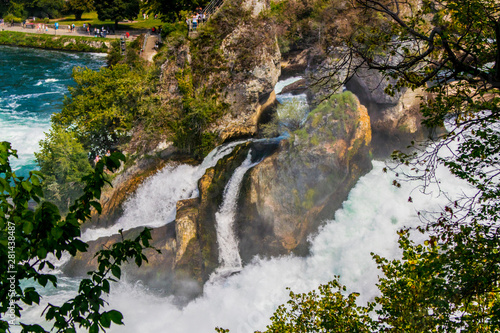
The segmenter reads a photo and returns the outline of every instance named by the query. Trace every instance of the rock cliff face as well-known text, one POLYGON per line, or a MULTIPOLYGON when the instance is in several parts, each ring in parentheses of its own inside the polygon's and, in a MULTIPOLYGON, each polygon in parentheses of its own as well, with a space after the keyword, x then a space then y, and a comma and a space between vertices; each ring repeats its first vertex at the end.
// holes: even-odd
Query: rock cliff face
MULTIPOLYGON (((131 265, 124 268, 129 278, 143 280, 150 286, 162 288, 173 294, 193 297, 199 294, 204 283, 219 264, 215 214, 222 202, 224 189, 232 174, 252 149, 254 161, 266 157, 246 175, 239 200, 236 221, 242 259, 247 262, 255 255, 271 256, 290 253, 307 254, 307 237, 316 231, 322 220, 332 218, 360 176, 369 171, 372 146, 381 155, 396 148, 394 140, 403 142, 412 135, 420 132, 416 93, 404 92, 394 97, 383 94, 385 84, 378 73, 362 72, 347 84, 347 88, 356 94, 360 100, 348 92, 335 95, 325 101, 320 100, 333 92, 329 87, 321 89, 311 86, 316 78, 326 75, 324 69, 333 64, 319 50, 308 49, 288 56, 282 63, 273 24, 258 14, 269 7, 268 0, 226 0, 227 9, 218 12, 221 27, 227 19, 237 20, 220 41, 213 41, 213 46, 194 40, 171 49, 162 66, 159 90, 164 109, 183 110, 185 83, 190 80, 192 85, 212 91, 228 108, 207 130, 216 134, 219 142, 255 135, 263 113, 275 103, 274 87, 283 68, 283 77, 304 74, 304 79, 285 89, 293 93, 307 91, 314 108, 301 129, 295 131, 285 140, 264 143, 254 142, 241 145, 206 172, 199 182, 200 198, 178 201, 175 222, 152 230, 153 245, 162 252, 148 252, 149 263, 138 269, 131 265), (217 61, 207 60, 206 72, 194 73, 200 66, 200 56, 216 52, 217 61)), ((106 192, 102 200, 104 216, 94 219, 94 223, 104 227, 112 224, 121 213, 121 203, 149 176, 174 157, 180 159, 178 152, 171 143, 163 141, 145 142, 137 129, 126 153, 143 152, 127 170, 113 180, 114 191, 106 192)), ((69 263, 65 270, 74 275, 83 274, 96 264, 93 255, 97 250, 119 240, 119 235, 90 242, 90 251, 69 263)), ((130 239, 139 233, 140 228, 124 233, 130 239)))
MULTIPOLYGON (((370 117, 373 134, 372 148, 375 157, 386 157, 394 150, 406 147, 410 141, 421 138, 428 133, 421 125, 421 115, 418 109, 422 98, 426 98, 424 92, 418 91, 403 90, 391 96, 384 92, 389 83, 395 85, 395 82, 387 81, 379 71, 360 68, 354 76, 346 83, 345 88, 354 93, 367 109, 370 117)), ((325 80, 333 69, 338 69, 334 58, 327 57, 322 50, 312 48, 285 55, 282 64, 283 76, 303 75, 306 81, 304 85, 308 88, 307 93, 311 104, 315 105, 337 89, 339 89, 334 80, 325 80)), ((342 81, 347 74, 346 70, 341 69, 337 78, 342 81)))
POLYGON ((392 97, 384 92, 387 85, 395 82, 386 81, 382 74, 374 70, 361 69, 346 85, 347 88, 358 96, 363 105, 368 108, 372 122, 372 127, 374 139, 374 155, 384 157, 388 156, 393 150, 405 148, 411 141, 421 138, 426 134, 426 130, 422 127, 421 123, 422 117, 419 111, 420 108, 421 98, 425 98, 425 93, 421 90, 412 91, 407 89, 397 92, 392 97))
MULTIPOLYGON (((275 102, 274 87, 278 80, 281 70, 280 63, 281 55, 277 41, 275 27, 271 21, 267 21, 258 17, 261 11, 269 8, 269 2, 265 0, 236 0, 227 5, 238 6, 245 12, 231 18, 237 21, 236 28, 225 37, 221 44, 221 48, 231 79, 223 89, 222 97, 229 107, 225 115, 213 125, 212 130, 218 133, 222 141, 232 138, 254 136, 257 131, 257 125, 263 111, 275 102)), ((217 15, 213 20, 218 20, 217 15)), ((220 12, 221 16, 226 14, 220 12)))
POLYGON ((238 216, 239 235, 242 258, 249 261, 254 254, 276 255, 292 252, 307 253, 307 236, 318 228, 321 219, 333 217, 335 211, 345 199, 350 189, 361 175, 370 170, 369 149, 371 138, 370 119, 366 110, 350 92, 333 97, 319 105, 309 116, 303 128, 297 131, 288 139, 281 142, 278 152, 267 158, 253 169, 247 179, 238 216))

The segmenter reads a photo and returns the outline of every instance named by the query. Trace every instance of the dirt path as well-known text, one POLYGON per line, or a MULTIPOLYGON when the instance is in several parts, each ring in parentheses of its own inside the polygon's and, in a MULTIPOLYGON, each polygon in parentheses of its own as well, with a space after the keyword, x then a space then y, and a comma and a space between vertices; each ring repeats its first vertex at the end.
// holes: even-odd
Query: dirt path
POLYGON ((158 36, 156 35, 149 35, 146 44, 142 53, 141 52, 141 57, 146 60, 150 62, 152 62, 152 60, 157 51, 155 48, 155 45, 158 40, 158 36))

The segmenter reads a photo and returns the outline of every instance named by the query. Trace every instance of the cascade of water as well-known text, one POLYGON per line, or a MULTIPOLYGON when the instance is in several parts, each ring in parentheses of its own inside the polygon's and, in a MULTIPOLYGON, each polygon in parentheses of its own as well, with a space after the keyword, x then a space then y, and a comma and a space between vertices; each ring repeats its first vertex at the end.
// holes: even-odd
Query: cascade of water
POLYGON ((231 153, 236 146, 247 141, 235 141, 218 147, 211 151, 200 165, 194 166, 182 164, 174 166, 169 165, 164 168, 155 175, 149 178, 139 187, 134 195, 124 203, 124 214, 113 226, 106 228, 87 229, 81 237, 83 241, 88 241, 118 233, 120 229, 127 230, 140 226, 155 227, 160 227, 174 220, 176 211, 176 205, 177 201, 197 197, 199 194, 197 185, 199 180, 208 168, 215 166, 218 160, 231 153))
MULTIPOLYGON (((334 275, 340 275, 342 283, 348 287, 348 292, 361 292, 360 302, 372 300, 378 291, 375 284, 380 273, 370 254, 372 252, 388 258, 400 257, 396 231, 405 226, 415 226, 419 221, 417 210, 438 210, 448 202, 446 196, 439 196, 437 190, 431 195, 423 195, 415 189, 416 183, 403 183, 400 189, 392 186, 393 175, 382 171, 386 163, 375 161, 371 172, 362 177, 350 193, 348 199, 336 214, 334 220, 328 221, 311 240, 311 254, 307 257, 286 256, 267 259, 256 258, 242 269, 240 273, 228 277, 221 283, 206 283, 202 296, 180 309, 169 298, 161 297, 139 285, 123 282, 113 285, 109 301, 110 307, 123 312, 125 326, 112 326, 109 332, 163 332, 167 326, 169 331, 174 333, 195 332, 214 332, 214 327, 225 327, 236 333, 246 333, 264 329, 276 307, 286 302, 289 292, 285 287, 289 287, 295 292, 306 292, 332 279, 334 275), (409 196, 413 197, 413 202, 408 201, 409 196)), ((439 186, 441 190, 448 190, 451 197, 462 192, 464 184, 441 168, 438 175, 442 182, 439 186)), ((40 313, 48 302, 57 303, 60 298, 59 294, 46 297, 40 306, 27 311, 25 320, 40 323, 40 313)))
POLYGON ((223 202, 219 210, 216 214, 216 224, 217 238, 219 249, 219 260, 220 266, 209 279, 213 282, 218 278, 227 276, 242 269, 242 264, 238 246, 238 241, 233 228, 237 206, 237 202, 242 181, 245 173, 259 162, 252 163, 251 158, 251 150, 244 161, 234 172, 231 178, 224 189, 223 202))
MULTIPOLYGON (((335 214, 335 220, 328 221, 311 240, 311 254, 307 257, 286 256, 267 259, 256 258, 242 269, 240 273, 227 277, 223 283, 205 284, 203 296, 193 301, 180 310, 168 299, 160 297, 134 285, 120 283, 110 299, 111 306, 123 312, 126 326, 113 328, 111 332, 151 332, 162 331, 166 327, 173 333, 196 332, 213 332, 215 327, 225 327, 236 333, 247 333, 264 329, 276 307, 286 302, 289 292, 285 287, 289 287, 295 292, 307 292, 332 279, 334 275, 340 275, 342 283, 348 287, 348 292, 361 292, 360 302, 371 301, 378 292, 375 283, 380 272, 370 254, 372 252, 388 258, 394 258, 402 255, 397 242, 398 237, 396 231, 405 226, 415 226, 420 222, 416 212, 424 209, 437 211, 448 200, 443 196, 439 196, 437 191, 430 195, 423 195, 414 189, 417 184, 403 183, 401 188, 392 187, 393 175, 382 171, 386 163, 375 161, 371 172, 359 180, 341 209, 335 214), (411 194, 413 202, 407 200, 411 194)), ((444 170, 440 177, 443 181, 440 185, 442 190, 449 190, 451 195, 461 191, 463 184, 444 170)))

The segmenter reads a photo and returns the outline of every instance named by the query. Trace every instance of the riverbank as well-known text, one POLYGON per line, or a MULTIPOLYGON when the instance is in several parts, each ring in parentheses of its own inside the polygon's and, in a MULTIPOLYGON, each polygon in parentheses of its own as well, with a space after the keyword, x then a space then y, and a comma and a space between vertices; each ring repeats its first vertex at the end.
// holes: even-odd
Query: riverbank
POLYGON ((58 35, 30 33, 13 31, 0 31, 0 45, 18 46, 45 49, 71 51, 107 53, 111 46, 112 39, 104 38, 97 38, 93 37, 58 35))

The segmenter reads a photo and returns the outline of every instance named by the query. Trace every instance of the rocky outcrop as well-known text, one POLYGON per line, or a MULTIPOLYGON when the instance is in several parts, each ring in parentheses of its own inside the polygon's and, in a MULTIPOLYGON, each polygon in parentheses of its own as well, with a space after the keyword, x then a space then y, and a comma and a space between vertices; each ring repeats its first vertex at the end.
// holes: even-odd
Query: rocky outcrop
POLYGON ((281 142, 278 152, 267 158, 252 170, 245 183, 241 207, 237 219, 238 223, 241 253, 244 260, 249 260, 255 255, 277 255, 291 252, 302 253, 307 252, 307 237, 317 229, 322 219, 333 217, 335 211, 345 199, 351 188, 360 176, 370 170, 369 147, 371 139, 370 120, 366 109, 349 92, 333 97, 318 106, 309 116, 303 128, 293 133, 290 138, 281 142))
POLYGON ((421 126, 422 116, 420 110, 421 97, 425 99, 426 93, 421 89, 415 91, 404 88, 400 91, 396 91, 393 96, 389 95, 385 91, 389 84, 396 84, 391 80, 387 81, 385 77, 378 71, 365 69, 361 69, 346 85, 348 89, 357 95, 363 105, 367 107, 372 121, 374 157, 387 157, 393 150, 405 148, 412 141, 421 139, 426 135, 427 131, 421 126))
MULTIPOLYGON (((231 78, 222 90, 223 101, 228 105, 228 111, 211 127, 211 131, 218 133, 223 142, 231 138, 253 136, 257 131, 257 125, 262 113, 275 102, 274 87, 280 75, 280 64, 281 54, 277 43, 275 27, 271 21, 267 21, 258 17, 260 11, 270 8, 267 0, 247 0, 245 1, 234 1, 229 5, 239 6, 248 14, 242 13, 232 19, 238 21, 235 29, 228 34, 221 43, 221 50, 231 78)), ((226 15, 222 12, 217 15, 226 15)))
MULTIPOLYGON (((384 92, 389 85, 395 86, 396 82, 392 79, 388 80, 381 72, 361 67, 357 68, 356 73, 343 87, 338 83, 354 73, 348 72, 347 64, 343 64, 342 49, 338 49, 326 56, 322 50, 315 48, 305 50, 285 55, 281 66, 285 66, 282 70, 285 76, 297 75, 300 70, 305 78, 308 98, 311 105, 316 105, 332 93, 339 92, 343 88, 353 92, 367 109, 370 117, 373 134, 373 152, 375 157, 387 158, 393 150, 405 148, 412 140, 422 139, 427 133, 426 129, 421 126, 422 117, 419 111, 421 99, 427 97, 422 90, 412 91, 404 88, 400 91, 396 91, 392 96, 384 92)), ((360 59, 353 59, 350 65, 355 67, 361 64, 360 59)), ((294 86, 288 88, 293 90, 294 86)))

